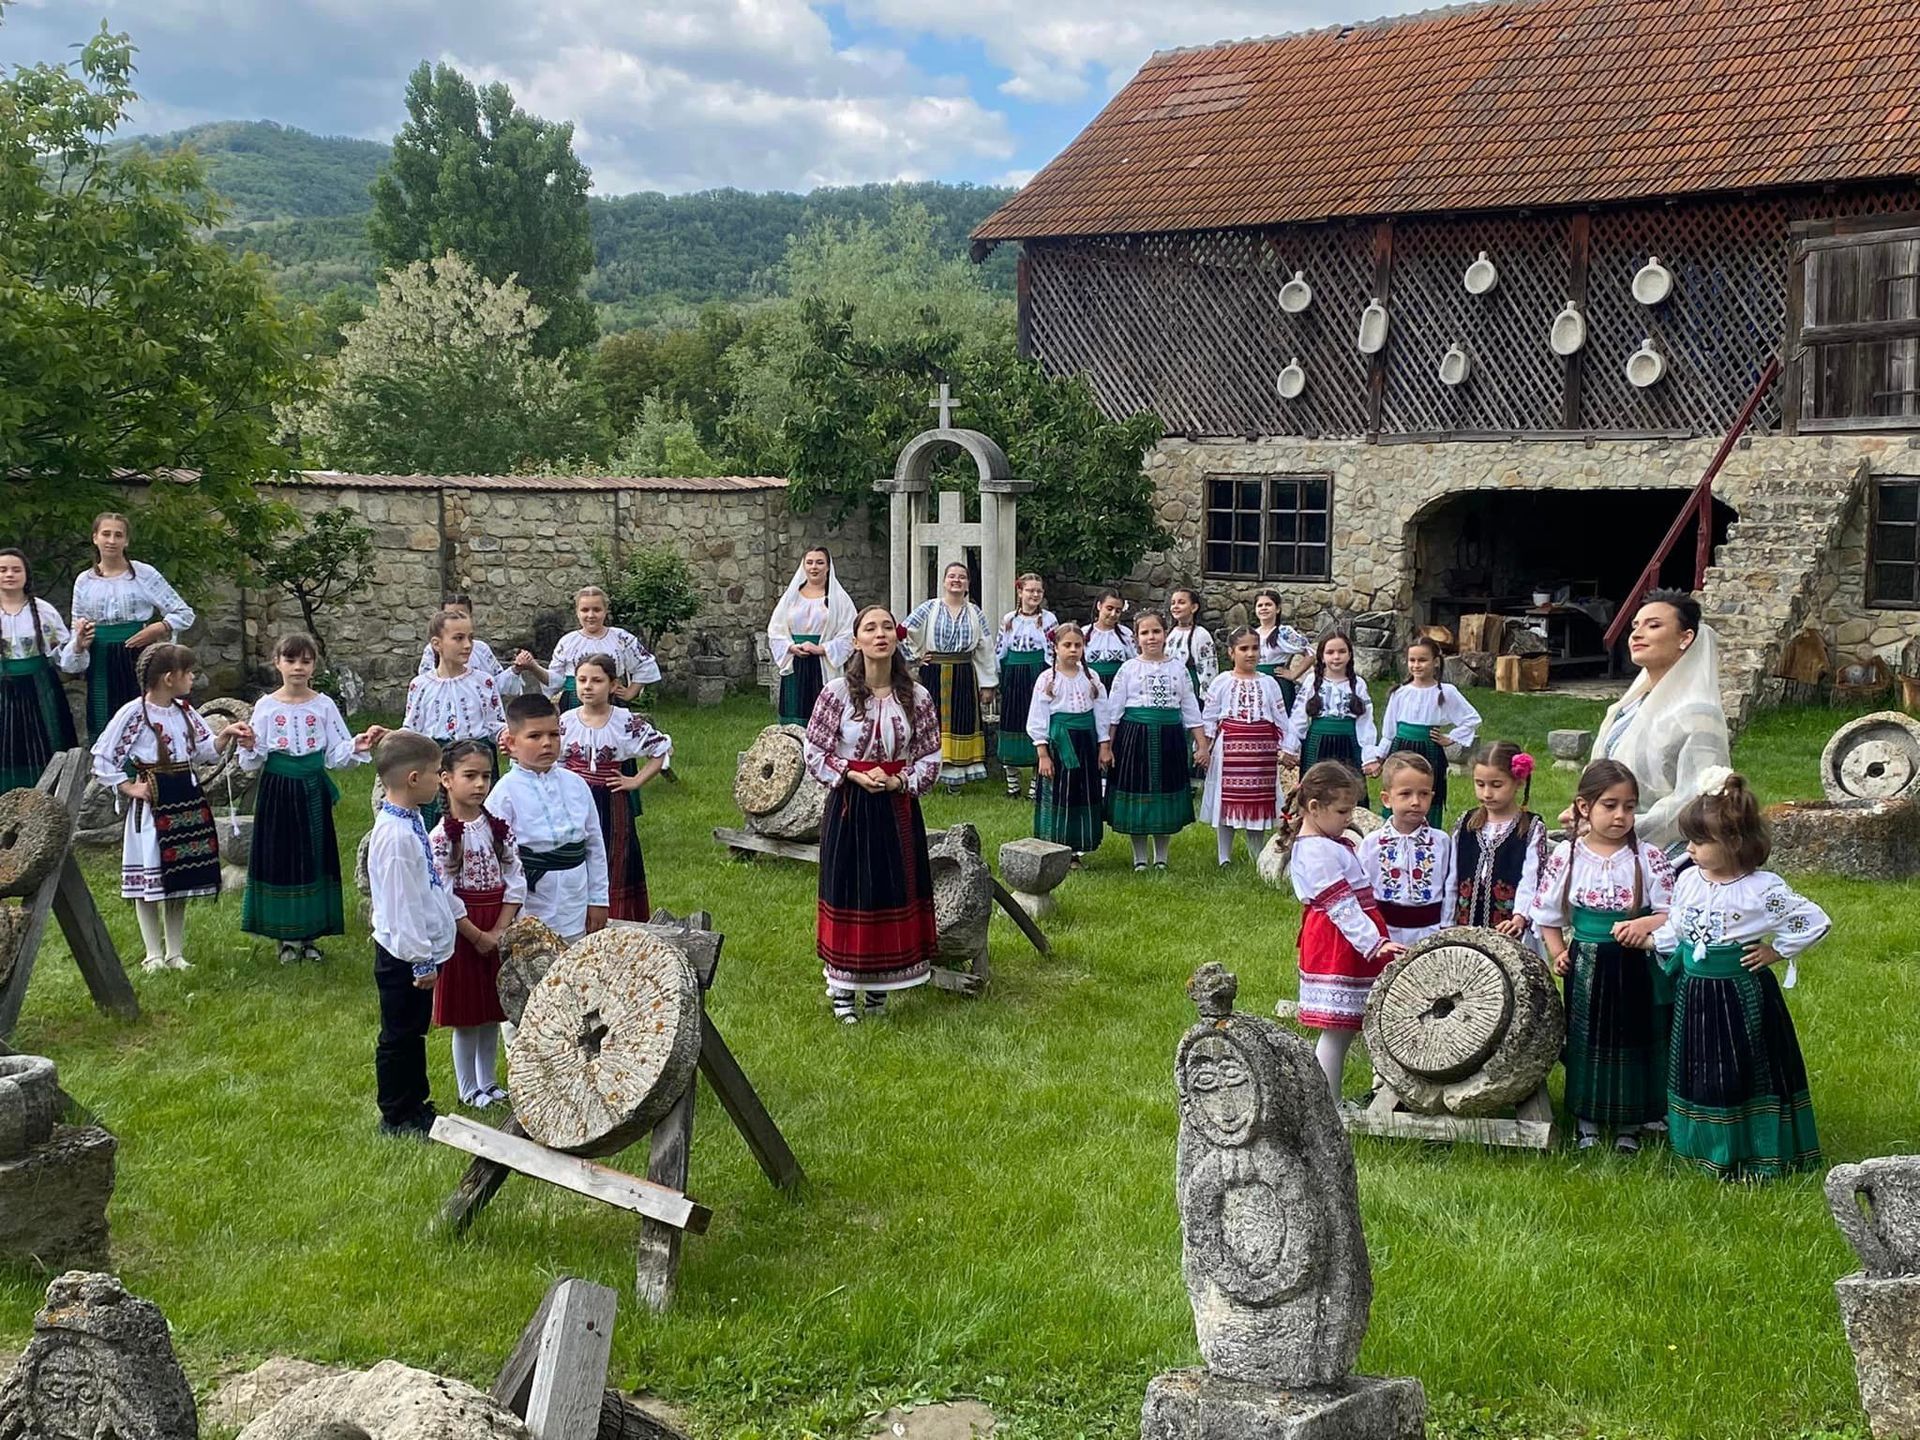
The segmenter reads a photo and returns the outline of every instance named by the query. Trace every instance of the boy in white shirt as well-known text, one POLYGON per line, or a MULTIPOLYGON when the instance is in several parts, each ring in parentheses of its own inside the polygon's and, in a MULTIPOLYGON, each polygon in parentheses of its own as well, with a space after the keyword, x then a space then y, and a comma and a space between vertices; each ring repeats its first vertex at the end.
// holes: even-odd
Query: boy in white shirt
POLYGON ((430 1097, 425 1041, 432 1022, 432 992, 439 969, 452 955, 458 922, 466 909, 436 865, 419 809, 439 794, 440 749, 433 740, 410 730, 395 730, 379 741, 373 759, 386 794, 375 816, 367 857, 374 950, 374 977, 379 995, 381 1026, 375 1052, 376 1086, 383 1134, 427 1137, 437 1113, 430 1097))
POLYGON ((486 799, 485 809, 508 823, 518 843, 528 891, 521 915, 542 921, 570 943, 605 927, 608 919, 609 875, 606 847, 591 789, 581 777, 557 763, 561 746, 559 714, 553 701, 541 693, 513 697, 505 706, 507 725, 506 749, 513 765, 486 799))

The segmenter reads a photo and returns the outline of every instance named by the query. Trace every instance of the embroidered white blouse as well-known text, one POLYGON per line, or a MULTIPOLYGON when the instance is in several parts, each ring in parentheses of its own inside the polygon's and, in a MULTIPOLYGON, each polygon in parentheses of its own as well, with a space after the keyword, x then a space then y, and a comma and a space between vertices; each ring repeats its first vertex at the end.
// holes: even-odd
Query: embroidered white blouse
POLYGON ((74 649, 70 630, 55 608, 45 600, 36 598, 31 609, 23 605, 19 612, 9 613, 0 608, 0 654, 10 659, 23 659, 42 653, 61 670, 76 674, 85 671, 88 665, 88 653, 74 649), (36 614, 40 623, 36 632, 36 614))
MULTIPOLYGON (((1363 705, 1359 714, 1353 716, 1356 740, 1364 761, 1379 744, 1371 699, 1364 679, 1354 677, 1348 680, 1330 679, 1325 681, 1321 715, 1333 718, 1349 716, 1351 708, 1348 697, 1357 695, 1363 705)), ((1300 753, 1312 722, 1307 709, 1309 700, 1317 693, 1312 671, 1299 678, 1295 703, 1290 717, 1289 732, 1283 747, 1291 754, 1300 753)))
POLYGON ((1821 907, 1792 890, 1779 875, 1762 869, 1725 883, 1710 882, 1696 866, 1680 874, 1675 882, 1666 921, 1652 936, 1653 947, 1663 958, 1689 948, 1701 955, 1712 945, 1769 942, 1788 963, 1782 988, 1793 988, 1797 980, 1797 957, 1828 933, 1832 921, 1821 907))
POLYGON ((369 761, 370 754, 356 753, 354 738, 331 697, 317 693, 307 700, 296 704, 266 695, 254 703, 251 720, 255 738, 254 745, 240 749, 237 760, 245 771, 262 769, 271 754, 298 756, 324 750, 328 768, 345 768, 369 761))
POLYGON ((1303 833, 1292 845, 1288 872, 1295 894, 1302 904, 1322 911, 1363 958, 1369 958, 1388 940, 1361 902, 1372 897, 1365 870, 1355 849, 1345 842, 1321 835, 1303 833))
POLYGON ((1055 713, 1076 714, 1093 713, 1096 739, 1101 742, 1110 741, 1112 720, 1105 687, 1097 675, 1083 668, 1078 674, 1069 676, 1054 670, 1045 671, 1036 682, 1029 710, 1026 731, 1029 738, 1036 744, 1047 743, 1052 717, 1055 713))
POLYGON ((823 658, 830 673, 837 673, 846 663, 853 650, 854 637, 850 626, 835 633, 831 631, 831 595, 811 598, 797 593, 788 605, 786 635, 769 630, 769 649, 774 665, 784 673, 788 670, 787 658, 793 643, 790 637, 796 635, 818 635, 824 653, 823 658))
POLYGON ((506 719, 495 681, 470 669, 451 679, 434 674, 418 675, 410 682, 404 720, 405 727, 444 744, 461 739, 478 738, 496 744, 506 719))
POLYGON ((1430 728, 1441 726, 1448 728, 1448 743, 1471 748, 1481 722, 1481 716, 1455 686, 1442 682, 1427 687, 1416 687, 1410 684, 1400 685, 1392 691, 1378 726, 1378 737, 1372 752, 1365 755, 1367 760, 1382 760, 1391 750, 1400 723, 1430 728))
POLYGON ((1111 630, 1090 623, 1086 628, 1086 661, 1123 661, 1136 657, 1138 651, 1133 632, 1126 625, 1117 625, 1111 630))
MULTIPOLYGON (((508 667, 503 667, 486 641, 475 638, 467 669, 473 672, 493 679, 500 696, 509 697, 523 693, 522 676, 508 667)), ((429 641, 423 648, 422 657, 416 673, 420 675, 431 675, 438 669, 438 658, 429 641)))
POLYGON ((93 566, 83 571, 73 580, 72 611, 75 619, 88 618, 103 626, 164 619, 176 637, 193 626, 195 613, 155 568, 143 562, 130 561, 130 571, 114 577, 101 576, 93 566))
POLYGON ((997 655, 994 637, 979 606, 969 601, 958 617, 948 610, 943 599, 935 598, 923 602, 912 611, 904 623, 909 633, 905 644, 909 658, 917 662, 931 654, 971 656, 977 684, 981 689, 994 688, 998 681, 997 655))
POLYGON ((462 840, 461 864, 457 874, 450 868, 452 828, 460 824, 448 812, 430 834, 434 859, 455 890, 472 894, 503 890, 502 904, 524 905, 526 897, 525 873, 518 852, 518 842, 509 823, 494 816, 492 826, 485 815, 466 825, 462 840), (504 862, 495 852, 493 824, 499 826, 506 855, 504 862))
POLYGON ((127 780, 127 764, 149 765, 212 761, 217 755, 213 732, 198 712, 185 705, 155 706, 138 697, 121 707, 92 746, 94 777, 111 789, 127 780), (166 753, 162 756, 155 727, 166 740, 166 753))
POLYGON ((1039 652, 1044 654, 1048 664, 1052 664, 1054 652, 1051 633, 1059 621, 1053 611, 1043 609, 1038 615, 1027 615, 1017 611, 1007 613, 1002 619, 996 642, 996 658, 1003 661, 1009 652, 1039 652))
POLYGON ((1260 644, 1260 664, 1283 665, 1312 650, 1312 642, 1298 630, 1285 624, 1278 624, 1271 631, 1263 633, 1256 629, 1260 644))
POLYGON ((1123 664, 1110 687, 1108 704, 1111 723, 1117 727, 1126 709, 1138 707, 1179 710, 1182 727, 1190 730, 1204 727, 1203 717, 1183 661, 1170 656, 1155 661, 1136 656, 1123 664))
POLYGON ((577 629, 564 635, 556 645, 548 665, 549 678, 545 690, 550 697, 557 697, 563 691, 565 682, 581 658, 596 653, 609 654, 615 661, 618 681, 623 684, 649 685, 659 683, 662 677, 656 658, 626 629, 610 625, 595 637, 577 629))
POLYGON ((373 941, 397 960, 408 964, 416 978, 430 974, 451 957, 457 932, 457 920, 466 914, 465 904, 453 892, 432 853, 432 844, 417 813, 383 803, 375 813, 368 850, 369 893, 373 941))
POLYGON ((1445 831, 1423 823, 1411 833, 1403 833, 1389 820, 1357 842, 1362 864, 1376 899, 1402 905, 1426 905, 1449 900, 1453 885, 1453 850, 1451 838, 1445 831))
POLYGON ((1203 713, 1203 725, 1209 737, 1216 737, 1223 720, 1248 724, 1267 722, 1277 727, 1280 740, 1284 741, 1288 731, 1288 717, 1279 685, 1272 677, 1260 673, 1247 679, 1230 672, 1217 676, 1207 690, 1203 713))
POLYGON ((587 780, 604 783, 619 776, 621 764, 630 759, 671 756, 672 740, 637 713, 621 709, 611 710, 604 724, 596 727, 586 722, 582 709, 576 708, 561 716, 561 763, 587 780))
POLYGON ((1190 658, 1196 673, 1196 695, 1204 695, 1218 673, 1214 640, 1207 627, 1196 624, 1192 628, 1171 627, 1167 634, 1165 650, 1168 657, 1179 660, 1184 668, 1190 658))
POLYGON ((865 716, 854 715, 846 678, 833 679, 823 690, 808 724, 804 751, 807 768, 815 778, 831 788, 843 783, 850 761, 903 761, 907 792, 916 795, 927 793, 940 774, 940 735, 938 714, 927 689, 914 685, 912 714, 910 718, 890 692, 868 694, 865 716))
MULTIPOLYGON (((1584 841, 1557 843, 1541 871, 1532 917, 1535 927, 1565 928, 1571 924, 1573 908, 1618 912, 1633 912, 1636 883, 1636 851, 1624 846, 1607 855, 1598 854, 1584 841)), ((1643 841, 1639 846, 1637 859, 1642 912, 1665 912, 1671 904, 1675 880, 1671 864, 1663 849, 1643 841)))

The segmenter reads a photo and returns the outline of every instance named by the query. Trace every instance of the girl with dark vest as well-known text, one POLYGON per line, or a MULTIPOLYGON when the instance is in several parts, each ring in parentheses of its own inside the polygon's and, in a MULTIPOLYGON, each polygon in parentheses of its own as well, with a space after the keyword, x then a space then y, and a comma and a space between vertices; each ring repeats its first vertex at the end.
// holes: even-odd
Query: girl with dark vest
POLYGON ((1455 900, 1453 923, 1459 926, 1492 927, 1513 938, 1526 938, 1531 927, 1539 873, 1545 857, 1546 831, 1542 819, 1526 808, 1534 764, 1531 756, 1509 741, 1485 743, 1473 756, 1472 772, 1477 806, 1462 819, 1454 834, 1455 900))

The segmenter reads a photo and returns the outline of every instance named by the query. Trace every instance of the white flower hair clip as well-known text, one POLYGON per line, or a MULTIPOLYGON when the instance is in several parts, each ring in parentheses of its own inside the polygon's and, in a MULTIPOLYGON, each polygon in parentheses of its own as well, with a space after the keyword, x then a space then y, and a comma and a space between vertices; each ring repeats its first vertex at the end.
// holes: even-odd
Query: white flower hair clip
POLYGON ((1703 795, 1717 795, 1724 794, 1728 783, 1737 773, 1729 767, 1716 765, 1707 768, 1701 772, 1699 793, 1703 795))

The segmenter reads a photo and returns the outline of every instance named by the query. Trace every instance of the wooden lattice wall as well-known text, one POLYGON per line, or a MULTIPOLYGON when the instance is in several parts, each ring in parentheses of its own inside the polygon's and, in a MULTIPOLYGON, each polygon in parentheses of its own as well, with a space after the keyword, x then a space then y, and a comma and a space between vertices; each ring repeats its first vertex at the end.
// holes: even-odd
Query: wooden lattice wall
MULTIPOLYGON (((1409 218, 1393 221, 1027 242, 1022 336, 1030 351, 1055 373, 1086 373, 1108 414, 1152 411, 1174 435, 1420 438, 1718 433, 1729 423, 1784 336, 1791 219, 1920 208, 1920 190, 1909 187, 1553 214, 1409 218), (1579 302, 1589 321, 1585 348, 1563 360, 1547 344, 1553 317, 1569 299, 1579 302), (1674 273, 1673 294, 1661 306, 1643 307, 1630 294, 1631 277, 1653 255, 1674 273), (1387 349, 1370 360, 1355 345, 1361 311, 1376 294, 1386 300, 1391 322, 1387 349), (1669 362, 1665 379, 1643 391, 1626 380, 1626 358, 1651 337, 1669 362), (1494 291, 1475 297, 1461 283, 1466 266, 1484 249, 1500 271, 1494 291), (1279 288, 1298 269, 1314 289, 1312 306, 1297 316, 1280 309, 1279 288), (1440 357, 1456 342, 1472 357, 1469 379, 1451 388, 1438 379, 1440 357), (1308 375, 1305 392, 1290 402, 1275 390, 1279 371, 1296 357, 1308 375)), ((1777 394, 1763 405, 1756 427, 1771 431, 1781 423, 1777 394)))

